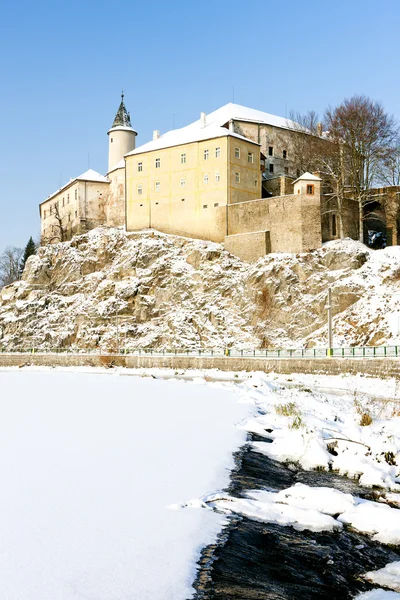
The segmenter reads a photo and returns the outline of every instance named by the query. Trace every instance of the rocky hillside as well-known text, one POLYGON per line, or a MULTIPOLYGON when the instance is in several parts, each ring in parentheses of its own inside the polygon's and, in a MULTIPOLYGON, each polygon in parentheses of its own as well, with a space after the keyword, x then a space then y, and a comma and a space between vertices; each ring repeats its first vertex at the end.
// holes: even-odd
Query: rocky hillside
POLYGON ((319 250, 305 254, 271 254, 253 264, 248 264, 229 254, 218 244, 162 234, 154 231, 126 234, 121 230, 100 228, 67 242, 40 248, 37 256, 29 258, 22 280, 0 291, 0 349, 35 347, 67 347, 115 349, 118 342, 130 348, 152 348, 290 347, 326 345, 326 298, 328 286, 332 287, 335 345, 399 343, 400 293, 400 246, 374 252, 351 240, 331 242, 319 250))

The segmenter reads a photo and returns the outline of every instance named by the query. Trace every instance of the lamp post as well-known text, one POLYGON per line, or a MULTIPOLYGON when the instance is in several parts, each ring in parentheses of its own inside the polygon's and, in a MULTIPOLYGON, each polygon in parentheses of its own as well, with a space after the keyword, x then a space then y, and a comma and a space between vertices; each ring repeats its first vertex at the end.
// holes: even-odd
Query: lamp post
POLYGON ((333 339, 332 332, 332 301, 331 288, 328 288, 328 297, 327 302, 328 302, 327 306, 328 316, 328 356, 332 356, 333 339))

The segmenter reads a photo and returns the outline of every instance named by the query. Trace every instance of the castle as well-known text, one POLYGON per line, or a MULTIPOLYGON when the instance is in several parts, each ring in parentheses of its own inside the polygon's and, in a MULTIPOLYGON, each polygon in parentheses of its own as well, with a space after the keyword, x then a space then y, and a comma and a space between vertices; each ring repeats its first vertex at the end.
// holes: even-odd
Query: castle
MULTIPOLYGON (((152 141, 136 148, 136 132, 133 128, 122 95, 121 102, 110 130, 108 171, 105 177, 91 169, 72 180, 40 204, 42 243, 64 240, 100 225, 123 226, 129 231, 153 228, 163 232, 219 242, 245 260, 255 260, 269 252, 304 252, 320 247, 322 242, 338 237, 335 210, 324 210, 324 201, 319 174, 301 173, 295 159, 294 146, 297 136, 302 135, 292 122, 280 117, 231 103, 209 114, 201 113, 200 119, 189 125, 162 135, 155 129, 152 141)), ((356 219, 345 219, 345 235, 357 237, 354 225, 356 219)), ((349 202, 349 210, 357 209, 349 202)))

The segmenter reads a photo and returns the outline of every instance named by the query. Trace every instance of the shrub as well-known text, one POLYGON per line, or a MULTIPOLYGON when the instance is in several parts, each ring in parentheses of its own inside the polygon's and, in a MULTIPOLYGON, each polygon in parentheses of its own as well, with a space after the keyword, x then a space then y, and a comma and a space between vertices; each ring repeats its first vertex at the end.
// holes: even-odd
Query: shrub
POLYGON ((291 422, 289 425, 289 429, 298 429, 304 426, 304 424, 301 411, 295 402, 289 402, 285 404, 280 404, 275 407, 276 413, 279 415, 292 418, 291 422))
POLYGON ((371 416, 368 412, 364 412, 361 416, 360 422, 360 426, 368 426, 372 424, 373 420, 371 416))

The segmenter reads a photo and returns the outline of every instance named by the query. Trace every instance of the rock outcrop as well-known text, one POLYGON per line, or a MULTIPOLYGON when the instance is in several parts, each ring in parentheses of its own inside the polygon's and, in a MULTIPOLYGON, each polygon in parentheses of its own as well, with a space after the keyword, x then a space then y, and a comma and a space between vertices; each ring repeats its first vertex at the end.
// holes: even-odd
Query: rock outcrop
POLYGON ((118 229, 100 228, 66 242, 40 248, 37 255, 28 260, 22 280, 0 290, 0 349, 73 347, 85 349, 148 348, 297 347, 305 345, 326 345, 327 326, 326 298, 328 286, 332 288, 335 345, 399 343, 400 289, 400 246, 376 251, 350 240, 331 242, 319 250, 305 254, 270 254, 253 264, 246 263, 225 251, 220 244, 166 235, 155 231, 127 234, 118 229))

